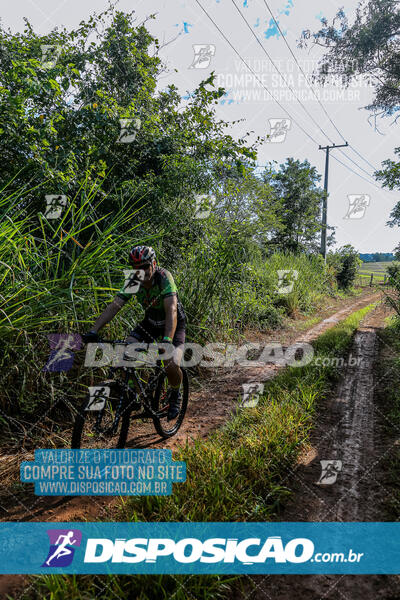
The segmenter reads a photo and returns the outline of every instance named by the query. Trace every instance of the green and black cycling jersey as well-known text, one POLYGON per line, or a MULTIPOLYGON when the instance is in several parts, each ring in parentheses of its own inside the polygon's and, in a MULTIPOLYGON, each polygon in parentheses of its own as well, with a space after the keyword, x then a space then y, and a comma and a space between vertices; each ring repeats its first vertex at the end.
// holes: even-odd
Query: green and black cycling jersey
POLYGON ((152 286, 147 290, 141 283, 138 290, 134 292, 128 292, 125 288, 130 286, 126 282, 116 296, 128 301, 132 296, 136 297, 138 301, 145 311, 145 318, 153 325, 157 327, 161 327, 165 325, 165 318, 164 299, 170 296, 177 295, 177 321, 180 323, 185 320, 185 313, 179 299, 175 282, 170 272, 157 266, 152 278, 152 286))

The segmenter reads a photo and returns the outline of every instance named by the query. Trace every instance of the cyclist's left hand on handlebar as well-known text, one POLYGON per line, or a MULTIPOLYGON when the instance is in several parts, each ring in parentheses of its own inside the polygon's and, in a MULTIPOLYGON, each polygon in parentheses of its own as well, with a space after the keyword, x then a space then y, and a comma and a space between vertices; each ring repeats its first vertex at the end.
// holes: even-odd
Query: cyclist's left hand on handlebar
POLYGON ((90 332, 85 333, 82 335, 82 339, 84 343, 91 343, 99 341, 99 336, 97 332, 93 331, 88 331, 90 332))
POLYGON ((161 345, 164 347, 159 347, 158 350, 158 352, 160 356, 166 353, 167 353, 167 349, 169 353, 169 349, 171 345, 172 347, 172 342, 171 338, 167 338, 165 336, 162 340, 161 345))

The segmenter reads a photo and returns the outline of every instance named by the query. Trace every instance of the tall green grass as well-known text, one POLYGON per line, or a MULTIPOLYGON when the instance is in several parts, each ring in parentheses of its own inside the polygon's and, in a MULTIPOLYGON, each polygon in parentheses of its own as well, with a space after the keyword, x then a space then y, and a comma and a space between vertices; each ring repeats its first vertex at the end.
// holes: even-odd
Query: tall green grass
MULTIPOLYGON (((4 191, 0 201, 1 226, 0 231, 0 279, 2 283, 0 301, 0 332, 3 342, 1 357, 0 408, 6 414, 29 413, 56 403, 61 399, 66 378, 65 374, 49 374, 42 371, 49 353, 47 334, 84 331, 122 283, 121 274, 128 249, 135 242, 140 243, 140 223, 136 221, 137 210, 135 206, 117 207, 114 213, 98 218, 97 212, 105 197, 99 184, 86 179, 75 199, 71 199, 59 220, 49 220, 42 214, 30 214, 23 197, 4 191)), ((126 311, 114 325, 114 330, 128 327, 126 311)), ((73 380, 79 379, 79 371, 74 369, 73 380)))
MULTIPOLYGON (((69 397, 79 396, 91 380, 91 374, 81 370, 83 353, 76 353, 74 369, 68 373, 50 374, 41 371, 49 356, 47 334, 85 331, 122 285, 121 270, 128 267, 126 257, 133 244, 150 243, 154 245, 161 265, 171 270, 177 282, 180 295, 187 314, 189 339, 202 342, 239 336, 247 326, 262 329, 280 326, 284 315, 302 311, 311 312, 326 293, 335 293, 335 285, 330 273, 317 256, 274 254, 266 260, 259 248, 249 243, 249 252, 243 252, 237 224, 221 220, 214 215, 203 225, 193 224, 195 234, 189 239, 183 239, 173 251, 166 224, 163 236, 152 234, 151 223, 146 222, 146 209, 142 198, 115 207, 113 211, 100 217, 102 206, 107 197, 102 188, 102 183, 85 176, 75 198, 70 198, 60 220, 49 220, 42 214, 29 214, 29 198, 48 189, 48 183, 39 189, 10 192, 7 187, 0 192, 0 280, 2 284, 0 299, 0 332, 3 342, 1 361, 0 410, 9 415, 25 415, 42 414, 54 405, 62 413, 66 406, 64 402, 67 385, 69 397), (290 294, 281 296, 278 292, 278 269, 298 271, 298 277, 290 294)), ((108 327, 106 336, 120 338, 130 331, 143 312, 132 301, 108 327)))
MULTIPOLYGON (((260 258, 244 266, 241 280, 234 283, 233 287, 238 323, 242 326, 255 326, 260 329, 267 329, 280 326, 285 315, 295 316, 301 312, 310 313, 321 305, 327 295, 337 293, 337 286, 331 271, 324 264, 319 256, 301 254, 297 255, 281 253, 275 253, 266 259, 260 258), (297 272, 297 278, 294 282, 292 292, 285 294, 279 294, 279 271, 297 272)), ((289 279, 293 277, 289 272, 289 279)))

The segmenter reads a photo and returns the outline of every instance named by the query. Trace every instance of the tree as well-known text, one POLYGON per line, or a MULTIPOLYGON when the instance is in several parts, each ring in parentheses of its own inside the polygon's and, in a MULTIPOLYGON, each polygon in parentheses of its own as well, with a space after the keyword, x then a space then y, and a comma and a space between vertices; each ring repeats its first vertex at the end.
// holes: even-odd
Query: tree
POLYGON ((352 286, 356 278, 359 267, 362 263, 357 251, 349 243, 334 252, 329 252, 327 256, 327 264, 333 267, 338 284, 339 287, 346 290, 352 286))
POLYGON ((271 164, 266 170, 263 176, 264 182, 270 184, 275 196, 274 208, 279 225, 273 230, 269 245, 275 249, 292 252, 309 251, 318 252, 321 229, 321 221, 320 217, 322 201, 325 193, 323 189, 317 185, 321 178, 314 167, 306 160, 302 162, 289 157, 285 163, 280 165, 279 171, 271 164))
MULTIPOLYGON (((321 82, 325 82, 330 75, 340 75, 347 85, 354 77, 361 76, 368 78, 374 87, 374 98, 372 103, 364 108, 373 112, 376 126, 377 116, 392 116, 400 111, 400 8, 398 0, 363 0, 358 6, 353 24, 350 25, 343 9, 339 10, 333 22, 329 25, 327 19, 322 19, 323 27, 312 36, 312 42, 324 47, 327 51, 321 61, 318 75, 321 82)), ((400 162, 388 159, 382 163, 384 168, 375 172, 375 177, 391 190, 400 188, 400 162)), ((396 225, 400 226, 400 202, 395 205, 387 225, 392 227, 396 225)), ((309 43, 303 35, 299 46, 305 46, 309 43)), ((400 158, 400 147, 395 148, 395 154, 400 158)), ((395 123, 400 115, 396 114, 395 123)))
MULTIPOLYGON (((328 49, 321 61, 319 68, 319 78, 323 83, 331 74, 340 75, 345 83, 349 83, 353 78, 360 75, 369 79, 374 85, 375 96, 373 102, 365 108, 377 114, 390 115, 398 111, 400 106, 400 90, 398 85, 400 74, 400 46, 399 42, 400 20, 400 10, 398 0, 363 0, 357 7, 353 24, 349 25, 348 19, 343 9, 339 9, 331 25, 325 18, 321 19, 323 27, 312 35, 311 42, 328 49)), ((304 32, 299 46, 305 46, 309 43, 305 37, 304 32)))
MULTIPOLYGON (((173 84, 156 94, 157 79, 165 68, 158 56, 160 45, 150 34, 143 23, 136 24, 132 13, 126 14, 111 7, 100 15, 93 15, 74 31, 56 30, 45 36, 37 35, 27 21, 24 33, 13 33, 0 27, 0 145, 2 157, 0 168, 1 187, 10 182, 9 190, 31 189, 24 200, 34 212, 45 211, 45 194, 66 195, 71 203, 85 181, 103 180, 102 190, 104 195, 94 208, 100 216, 117 210, 123 205, 136 202, 145 210, 141 218, 153 224, 149 234, 168 223, 176 235, 182 235, 182 228, 195 209, 195 194, 213 189, 217 182, 217 174, 222 164, 227 172, 242 174, 243 162, 255 159, 255 146, 246 146, 245 137, 236 141, 224 131, 231 125, 216 118, 214 106, 225 90, 214 86, 214 73, 191 91, 188 103, 182 110, 180 93, 173 84), (43 59, 43 50, 47 45, 54 53, 43 59), (178 203, 180 208, 172 221, 171 216, 178 203)), ((82 231, 80 241, 86 241, 93 233, 93 227, 82 231)))

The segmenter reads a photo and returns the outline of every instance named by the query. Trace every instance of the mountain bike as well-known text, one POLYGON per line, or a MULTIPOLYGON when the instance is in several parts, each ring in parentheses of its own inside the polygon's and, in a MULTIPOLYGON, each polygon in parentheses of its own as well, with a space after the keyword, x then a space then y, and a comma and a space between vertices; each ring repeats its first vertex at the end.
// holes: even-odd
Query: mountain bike
MULTIPOLYGON (((176 418, 171 421, 166 420, 169 406, 167 397, 168 381, 164 367, 161 353, 155 364, 148 366, 146 362, 145 354, 143 354, 143 363, 135 366, 116 366, 109 367, 108 378, 89 388, 89 393, 85 398, 76 414, 72 433, 71 448, 124 448, 126 442, 131 420, 151 419, 157 433, 163 438, 169 438, 176 434, 183 422, 188 403, 189 391, 189 382, 186 370, 181 367, 183 378, 181 389, 182 399, 180 410, 176 418)), ((125 341, 100 339, 99 344, 101 348, 101 343, 113 344, 115 349, 117 344, 127 345, 125 341)))

